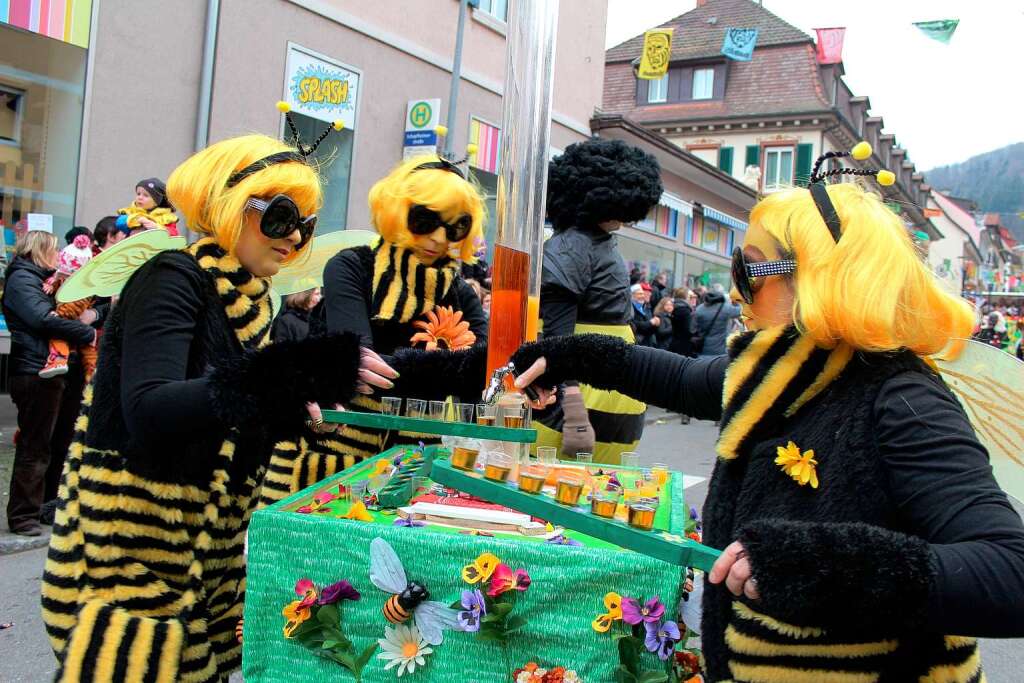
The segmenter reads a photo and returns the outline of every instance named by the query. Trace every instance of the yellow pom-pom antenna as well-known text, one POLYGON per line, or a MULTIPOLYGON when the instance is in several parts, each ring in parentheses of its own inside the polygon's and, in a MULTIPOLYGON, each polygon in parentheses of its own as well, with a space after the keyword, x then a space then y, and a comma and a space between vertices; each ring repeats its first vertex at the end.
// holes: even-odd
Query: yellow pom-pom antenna
POLYGON ((478 145, 474 143, 469 143, 466 148, 467 154, 470 155, 476 154, 478 150, 478 145))
POLYGON ((894 173, 888 170, 881 170, 876 174, 876 179, 879 184, 883 186, 892 186, 895 182, 896 178, 894 173))
POLYGON ((446 126, 442 125, 437 125, 434 130, 437 135, 443 137, 447 137, 448 130, 446 126))
POLYGON ((872 147, 867 141, 861 141, 851 149, 851 156, 856 160, 864 160, 871 156, 872 152, 872 147))
POLYGON ((280 113, 290 113, 291 107, 289 103, 283 100, 276 103, 276 107, 280 113))
POLYGON ((344 121, 338 119, 333 122, 332 126, 335 131, 339 131, 343 130, 345 126, 344 121))

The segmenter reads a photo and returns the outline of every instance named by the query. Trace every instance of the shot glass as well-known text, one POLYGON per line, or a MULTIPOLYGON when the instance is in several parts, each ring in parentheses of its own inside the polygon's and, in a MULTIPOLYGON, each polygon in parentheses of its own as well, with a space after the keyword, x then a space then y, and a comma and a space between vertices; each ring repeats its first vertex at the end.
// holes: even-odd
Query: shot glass
POLYGON ((554 465, 557 459, 557 448, 553 447, 537 447, 536 451, 539 462, 545 465, 554 465))
POLYGON ((458 442, 452 449, 450 460, 450 464, 455 468, 466 471, 473 471, 475 467, 476 461, 479 455, 478 442, 466 440, 458 442))
POLYGON ((620 456, 620 462, 621 466, 634 468, 639 467, 640 460, 638 452, 623 452, 620 456))
POLYGON ((543 465, 526 465, 520 469, 518 483, 519 490, 532 494, 538 494, 542 491, 546 478, 546 469, 543 465))
POLYGON ((474 414, 474 404, 470 403, 455 403, 453 406, 453 422, 472 423, 474 414))
POLYGON ((589 452, 577 452, 575 455, 575 460, 579 465, 590 466, 593 462, 593 454, 589 452))
POLYGON ((525 421, 528 407, 524 405, 513 405, 502 407, 501 411, 504 428, 523 428, 525 421))
POLYGON ((514 463, 512 457, 502 452, 490 452, 484 467, 484 477, 492 481, 503 482, 507 481, 512 469, 514 463))
POLYGON ((651 473, 654 481, 659 488, 663 488, 669 480, 670 476, 668 465, 663 463, 654 463, 651 468, 651 473))
POLYGON ((627 521, 630 526, 647 531, 653 530, 654 522, 659 500, 655 498, 641 497, 630 503, 627 508, 627 521))
POLYGON ((429 410, 428 414, 430 419, 440 421, 445 421, 445 415, 446 401, 429 401, 429 410))
POLYGON ((398 397, 382 397, 382 414, 387 415, 397 416, 401 414, 402 398, 398 397))
POLYGON ((614 518, 617 507, 622 494, 622 488, 613 484, 609 484, 603 488, 596 488, 591 494, 591 513, 600 517, 609 519, 614 518))
POLYGON ((418 399, 410 399, 412 398, 406 400, 406 417, 413 418, 424 418, 427 410, 427 401, 418 399))
POLYGON ((476 405, 476 424, 484 426, 495 426, 496 416, 497 409, 495 405, 485 403, 481 403, 476 405))
POLYGON ((564 472, 557 478, 555 501, 561 504, 573 507, 577 505, 584 486, 584 478, 579 473, 571 472, 564 472))

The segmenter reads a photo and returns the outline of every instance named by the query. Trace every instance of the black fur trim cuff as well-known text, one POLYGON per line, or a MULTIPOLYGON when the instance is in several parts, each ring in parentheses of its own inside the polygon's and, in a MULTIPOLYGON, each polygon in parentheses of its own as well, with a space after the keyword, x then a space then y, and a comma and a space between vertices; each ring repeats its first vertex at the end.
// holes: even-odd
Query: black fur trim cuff
POLYGON ((392 395, 430 400, 442 400, 450 395, 459 397, 461 401, 475 403, 480 399, 486 384, 486 371, 487 349, 485 345, 461 351, 400 349, 390 358, 385 359, 401 375, 395 382, 395 389, 388 392, 392 395))
POLYGON ((872 631, 886 633, 905 632, 922 626, 926 620, 929 591, 935 578, 929 545, 919 538, 861 523, 811 523, 766 519, 747 524, 738 536, 747 552, 761 598, 753 606, 759 605, 772 617, 795 624, 857 632, 872 631))
POLYGON ((522 373, 543 355, 547 361, 547 371, 535 383, 544 388, 551 388, 570 380, 576 380, 600 389, 617 390, 623 385, 633 346, 616 337, 597 334, 585 334, 555 337, 524 345, 511 357, 518 373, 522 373))
POLYGON ((256 351, 248 352, 214 368, 210 378, 210 394, 214 411, 226 425, 236 427, 267 427, 272 429, 299 429, 307 416, 305 402, 318 402, 323 408, 345 402, 354 396, 360 362, 359 337, 347 333, 272 344, 256 351))

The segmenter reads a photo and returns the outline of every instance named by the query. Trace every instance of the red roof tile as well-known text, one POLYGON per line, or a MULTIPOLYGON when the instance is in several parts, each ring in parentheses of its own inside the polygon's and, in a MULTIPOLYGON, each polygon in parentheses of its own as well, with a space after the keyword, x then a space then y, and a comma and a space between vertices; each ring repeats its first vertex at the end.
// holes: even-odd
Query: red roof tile
MULTIPOLYGON (((660 27, 674 27, 672 60, 693 59, 719 55, 726 28, 759 28, 757 47, 803 42, 810 43, 812 38, 751 0, 708 0, 706 4, 671 20, 660 27)), ((628 61, 640 57, 643 41, 643 33, 613 47, 606 51, 606 62, 628 61)))

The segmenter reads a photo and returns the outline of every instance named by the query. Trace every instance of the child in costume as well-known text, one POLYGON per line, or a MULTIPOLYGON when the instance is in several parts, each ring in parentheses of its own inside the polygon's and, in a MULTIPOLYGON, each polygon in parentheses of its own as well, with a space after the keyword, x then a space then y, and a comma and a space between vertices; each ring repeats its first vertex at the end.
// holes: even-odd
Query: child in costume
POLYGON ((117 227, 128 236, 144 229, 164 228, 172 236, 178 236, 177 225, 177 217, 167 197, 166 185, 159 178, 147 178, 138 182, 135 188, 135 198, 131 205, 118 210, 117 227))
POLYGON ((245 586, 243 540, 274 442, 298 435, 306 418, 320 415, 318 404, 337 405, 368 386, 388 387, 395 373, 373 354, 360 352, 358 338, 351 333, 269 345, 272 314, 270 279, 285 264, 301 256, 313 234, 322 194, 317 172, 306 158, 310 152, 259 134, 220 141, 182 163, 169 178, 169 194, 201 239, 182 250, 163 251, 132 274, 107 325, 98 373, 83 399, 83 412, 66 462, 42 589, 43 617, 63 681, 225 681, 241 660, 235 629, 241 615, 245 586))
MULTIPOLYGON (((555 232, 544 246, 540 307, 544 337, 588 333, 614 334, 632 344, 635 340, 629 323, 633 320, 629 275, 617 247, 615 232, 624 224, 643 219, 662 195, 659 164, 651 155, 618 141, 594 139, 568 146, 563 154, 550 162, 547 192, 547 213, 555 232)), ((571 457, 576 451, 592 451, 595 462, 618 463, 621 452, 634 450, 642 435, 645 407, 642 403, 613 392, 598 392, 570 377, 558 404, 535 414, 534 424, 538 431, 538 446, 556 446, 571 457)))
MULTIPOLYGON (((83 266, 92 258, 91 239, 88 235, 79 234, 65 247, 59 252, 57 268, 54 274, 44 282, 43 291, 50 295, 55 295, 65 280, 83 266)), ((64 340, 54 338, 49 341, 49 352, 47 362, 38 374, 43 378, 59 376, 68 373, 69 344, 64 340)), ((52 314, 68 320, 77 320, 83 312, 93 306, 94 298, 89 297, 72 302, 58 304, 52 314)), ((95 370, 97 358, 97 349, 94 344, 76 347, 82 365, 86 384, 90 381, 95 370)))
MULTIPOLYGON (((329 261, 324 271, 323 302, 312 312, 310 333, 350 333, 358 335, 363 345, 387 358, 402 348, 457 350, 483 346, 486 342, 487 321, 478 296, 460 274, 460 262, 475 263, 478 241, 483 235, 484 205, 478 188, 464 177, 457 164, 437 156, 420 156, 403 162, 370 189, 369 201, 372 224, 382 238, 375 246, 344 249, 329 261)), ((279 443, 264 485, 263 501, 269 503, 388 448, 382 431, 345 425, 334 435, 307 434, 301 443, 279 443)), ((351 409, 380 412, 380 397, 366 395, 353 400, 351 409)), ((440 371, 428 388, 419 384, 416 389, 442 393, 455 379, 440 371)), ((425 435, 397 434, 401 442, 431 441, 425 435)), ((476 396, 464 397, 472 402, 483 388, 482 368, 474 377, 476 396)), ((387 395, 404 396, 401 385, 387 395)))
MULTIPOLYGON (((698 418, 721 421, 716 463, 704 509, 704 543, 725 551, 706 578, 701 635, 709 681, 938 681, 964 683, 984 680, 975 636, 1024 637, 1024 526, 994 479, 987 455, 959 402, 925 359, 934 354, 957 356, 974 323, 968 302, 949 295, 921 260, 903 224, 876 195, 852 183, 824 184, 824 178, 843 174, 874 175, 874 171, 839 169, 818 174, 824 158, 846 156, 831 152, 815 165, 810 187, 773 193, 753 208, 745 242, 733 252, 733 300, 740 301, 751 331, 733 337, 726 356, 692 359, 598 335, 549 339, 524 348, 512 358, 517 367, 529 368, 516 383, 537 388, 543 404, 553 399, 549 388, 570 377, 698 418)), ((871 154, 864 142, 852 151, 858 160, 871 154)), ((893 174, 882 171, 878 181, 891 184, 893 174)))

